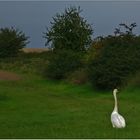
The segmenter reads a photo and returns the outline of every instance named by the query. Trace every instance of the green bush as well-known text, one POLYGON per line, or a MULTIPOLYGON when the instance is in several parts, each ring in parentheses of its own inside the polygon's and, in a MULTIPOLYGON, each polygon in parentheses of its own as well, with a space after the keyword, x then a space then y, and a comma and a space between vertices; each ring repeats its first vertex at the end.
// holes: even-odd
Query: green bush
POLYGON ((73 52, 75 51, 69 50, 64 50, 63 48, 63 50, 55 52, 53 52, 51 57, 47 66, 46 73, 46 74, 49 78, 56 79, 63 79, 67 77, 71 72, 76 70, 77 69, 82 66, 81 55, 78 53, 73 52))
POLYGON ((136 73, 140 68, 140 43, 140 37, 138 36, 137 36, 126 34, 118 36, 109 36, 99 41, 101 41, 103 46, 100 49, 96 48, 93 50, 96 51, 96 49, 98 53, 94 53, 94 57, 91 57, 89 64, 89 76, 91 81, 93 85, 100 89, 111 89, 120 86, 122 86, 127 83, 128 77, 131 75, 136 73))
POLYGON ((0 31, 0 56, 1 58, 8 57, 12 57, 17 56, 21 49, 26 46, 28 38, 28 36, 27 38, 23 32, 18 30, 19 29, 9 28, 1 28, 0 31))

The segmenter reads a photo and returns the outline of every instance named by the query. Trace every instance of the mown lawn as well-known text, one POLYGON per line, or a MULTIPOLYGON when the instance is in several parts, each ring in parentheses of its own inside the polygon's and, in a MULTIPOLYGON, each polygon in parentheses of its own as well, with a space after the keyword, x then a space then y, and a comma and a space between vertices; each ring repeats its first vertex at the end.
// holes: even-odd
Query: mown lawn
POLYGON ((110 115, 113 109, 114 104, 114 100, 111 92, 101 92, 93 90, 90 85, 74 85, 64 82, 58 82, 54 81, 46 80, 36 75, 32 74, 22 74, 22 80, 18 81, 0 81, 0 138, 140 138, 140 89, 132 88, 127 89, 120 92, 118 96, 119 100, 119 112, 125 117, 127 125, 125 129, 113 129, 110 120, 110 115))

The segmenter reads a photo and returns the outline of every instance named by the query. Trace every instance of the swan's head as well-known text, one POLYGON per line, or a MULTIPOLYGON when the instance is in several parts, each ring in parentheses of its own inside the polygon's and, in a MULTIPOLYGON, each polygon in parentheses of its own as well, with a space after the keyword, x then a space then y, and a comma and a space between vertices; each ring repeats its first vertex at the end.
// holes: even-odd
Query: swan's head
POLYGON ((116 94, 118 91, 118 89, 114 89, 113 92, 113 94, 116 94))

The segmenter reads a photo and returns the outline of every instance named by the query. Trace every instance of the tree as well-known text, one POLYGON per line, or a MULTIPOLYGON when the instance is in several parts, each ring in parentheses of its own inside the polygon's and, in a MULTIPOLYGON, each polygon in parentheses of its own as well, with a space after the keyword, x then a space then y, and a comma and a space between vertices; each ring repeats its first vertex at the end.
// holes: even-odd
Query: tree
POLYGON ((138 72, 140 69, 140 36, 135 36, 130 29, 130 32, 122 32, 116 36, 109 36, 105 37, 102 39, 95 42, 93 46, 96 53, 94 53, 94 57, 90 60, 89 69, 89 74, 91 81, 93 85, 100 89, 111 89, 115 88, 119 86, 122 86, 127 83, 128 78, 138 72))
POLYGON ((7 28, 1 28, 0 31, 0 56, 1 58, 6 57, 10 57, 17 56, 21 49, 26 46, 27 43, 30 43, 26 40, 28 40, 28 36, 27 38, 23 32, 18 30, 19 29, 14 29, 13 27, 9 28, 5 27, 7 28))
POLYGON ((59 50, 63 49, 70 50, 68 49, 78 52, 85 52, 90 45, 91 41, 91 36, 93 32, 92 27, 91 29, 90 23, 89 25, 85 19, 80 16, 81 11, 80 7, 76 8, 75 7, 71 7, 67 9, 66 8, 64 13, 60 14, 57 13, 55 17, 53 17, 53 22, 51 22, 51 26, 50 31, 47 27, 47 31, 48 32, 44 33, 44 37, 46 40, 46 46, 50 44, 54 51, 59 49, 59 50))
POLYGON ((66 9, 64 13, 60 14, 56 14, 55 18, 54 16, 53 18, 53 22, 51 22, 51 26, 52 25, 50 29, 47 28, 47 32, 43 34, 46 40, 46 46, 51 44, 52 52, 52 56, 47 66, 46 75, 51 78, 56 79, 63 79, 67 77, 70 73, 78 69, 83 66, 82 58, 83 58, 86 53, 88 48, 89 48, 91 41, 92 29, 90 25, 80 16, 80 11, 81 13, 80 7, 76 8, 75 7, 71 7, 67 9, 66 9))
POLYGON ((115 29, 114 33, 116 37, 117 33, 119 35, 135 35, 133 33, 133 29, 138 25, 134 22, 135 23, 130 23, 132 24, 128 25, 124 23, 119 24, 119 28, 115 28, 115 29), (122 33, 121 28, 122 26, 125 30, 125 32, 123 32, 122 33))

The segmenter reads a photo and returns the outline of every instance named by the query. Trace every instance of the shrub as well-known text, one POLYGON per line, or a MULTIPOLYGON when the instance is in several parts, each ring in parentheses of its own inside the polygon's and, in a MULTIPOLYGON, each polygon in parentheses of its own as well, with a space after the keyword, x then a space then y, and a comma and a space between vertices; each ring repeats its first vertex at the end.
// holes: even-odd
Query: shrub
MULTIPOLYGON (((100 89, 110 89, 126 84, 129 76, 136 73, 140 68, 140 45, 139 40, 140 42, 140 38, 139 36, 135 36, 131 34, 123 34, 125 35, 115 36, 109 36, 103 39, 102 42, 103 46, 98 50, 98 53, 94 53, 94 55, 93 59, 90 60, 89 67, 89 73, 90 79, 93 85, 100 89)), ((93 50, 97 50, 96 48, 93 50)))
POLYGON ((63 50, 55 52, 53 52, 51 57, 47 66, 46 73, 49 78, 56 79, 62 79, 66 78, 69 74, 70 73, 73 71, 74 71, 80 67, 81 67, 82 63, 81 59, 81 55, 78 53, 73 52, 75 51, 69 50, 64 50, 63 48, 63 50))
POLYGON ((21 49, 26 46, 28 37, 27 38, 23 32, 18 30, 19 29, 15 29, 12 27, 10 28, 1 28, 0 31, 0 57, 2 58, 6 57, 10 57, 17 56, 21 49))

